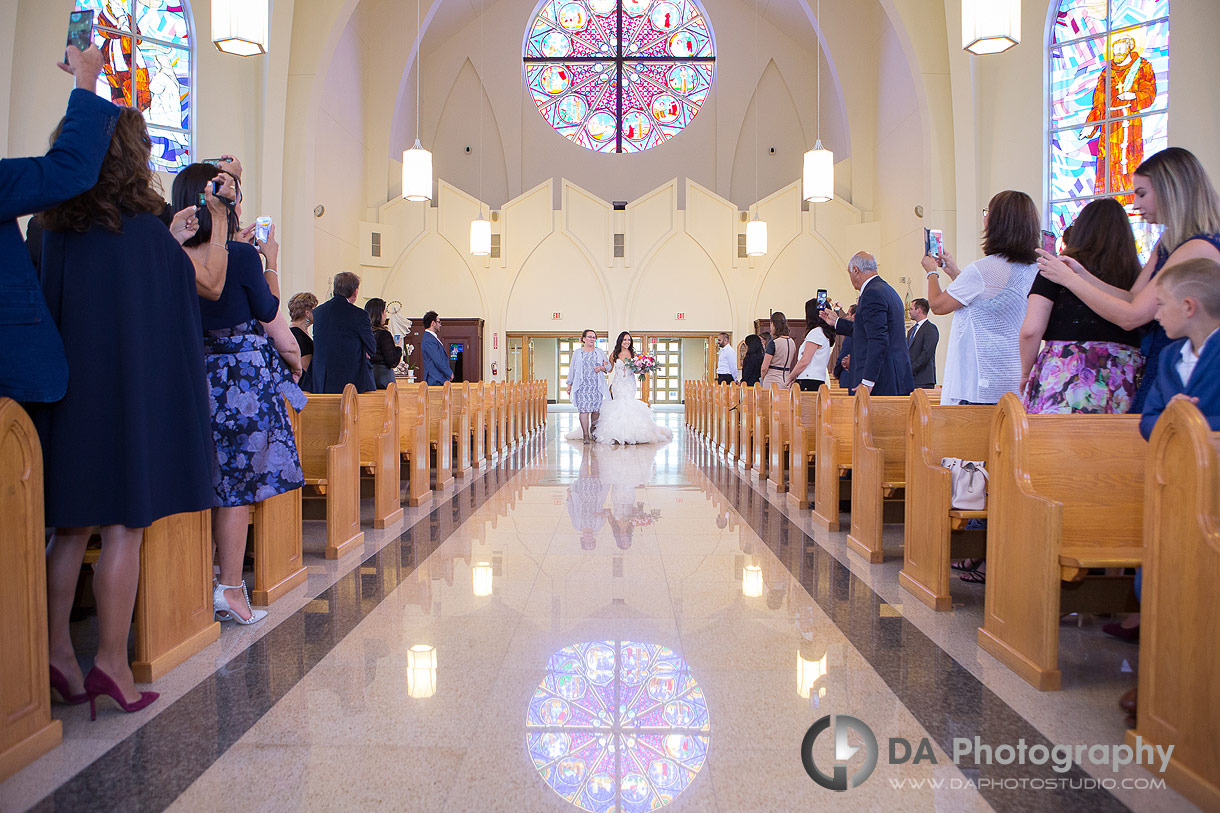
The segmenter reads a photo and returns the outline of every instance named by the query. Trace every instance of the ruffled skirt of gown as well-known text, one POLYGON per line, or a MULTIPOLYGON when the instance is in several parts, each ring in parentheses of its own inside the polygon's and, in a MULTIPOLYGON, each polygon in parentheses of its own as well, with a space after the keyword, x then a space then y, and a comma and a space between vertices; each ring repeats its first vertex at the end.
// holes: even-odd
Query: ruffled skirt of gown
POLYGON ((672 439, 672 432, 654 422, 650 407, 638 399, 630 398, 620 398, 605 401, 594 432, 595 440, 600 443, 638 444, 659 443, 669 443, 672 439))

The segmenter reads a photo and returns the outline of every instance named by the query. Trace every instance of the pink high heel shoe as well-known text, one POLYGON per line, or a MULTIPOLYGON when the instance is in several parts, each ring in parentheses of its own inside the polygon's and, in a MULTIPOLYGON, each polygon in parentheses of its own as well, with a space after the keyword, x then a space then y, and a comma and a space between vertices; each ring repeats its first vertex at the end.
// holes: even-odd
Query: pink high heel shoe
POLYGON ((66 677, 54 666, 49 665, 51 688, 59 694, 63 703, 70 705, 77 705, 85 703, 89 700, 89 696, 87 692, 74 695, 70 693, 69 683, 66 677))
POLYGON ((120 688, 111 677, 95 665, 86 676, 84 680, 84 685, 90 705, 91 715, 91 720, 96 720, 96 700, 99 696, 108 695, 116 702, 123 711, 130 713, 143 709, 160 697, 158 692, 142 692, 138 700, 130 703, 126 702, 120 688))

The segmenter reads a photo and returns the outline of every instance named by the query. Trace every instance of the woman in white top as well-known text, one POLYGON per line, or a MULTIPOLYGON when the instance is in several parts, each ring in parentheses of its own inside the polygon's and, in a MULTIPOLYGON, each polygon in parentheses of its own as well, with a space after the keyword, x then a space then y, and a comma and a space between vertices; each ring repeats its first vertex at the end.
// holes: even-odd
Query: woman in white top
POLYGON ((932 312, 938 315, 953 313, 941 400, 944 404, 995 404, 1007 392, 1019 393, 1022 389, 1019 335, 1027 309, 1027 298, 1038 269, 1036 263, 1041 231, 1038 209, 1027 194, 1010 190, 995 195, 984 214, 983 258, 959 270, 948 251, 937 257, 924 256, 922 263, 928 278, 928 298, 932 312), (939 275, 942 266, 953 282, 945 289, 940 288, 939 275))
POLYGON ((817 305, 819 301, 815 298, 808 300, 805 304, 806 323, 809 329, 801 346, 799 358, 784 384, 789 387, 795 381, 802 391, 815 391, 828 380, 828 370, 835 341, 835 333, 831 327, 821 320, 817 305))

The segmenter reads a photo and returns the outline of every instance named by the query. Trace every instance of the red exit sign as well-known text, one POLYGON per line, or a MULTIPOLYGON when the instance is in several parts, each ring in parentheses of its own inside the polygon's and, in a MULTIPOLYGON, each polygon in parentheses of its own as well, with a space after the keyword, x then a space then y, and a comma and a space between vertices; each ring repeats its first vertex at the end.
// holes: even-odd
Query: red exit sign
POLYGON ((675 319, 680 321, 685 320, 686 316, 686 312, 677 312, 675 315, 675 319))
POLYGON ((562 315, 561 312, 553 312, 551 316, 552 320, 558 320, 562 319, 562 315))

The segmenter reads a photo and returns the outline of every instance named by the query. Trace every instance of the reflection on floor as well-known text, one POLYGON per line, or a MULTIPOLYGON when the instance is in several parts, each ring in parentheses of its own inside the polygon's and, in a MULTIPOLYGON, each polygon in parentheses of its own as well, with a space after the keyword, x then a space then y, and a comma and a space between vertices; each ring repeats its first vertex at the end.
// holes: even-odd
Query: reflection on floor
MULTIPOLYGON (((796 810, 826 803, 860 809, 1190 809, 1174 792, 1123 787, 1154 778, 1147 771, 989 764, 973 758, 953 764, 954 740, 991 744, 1120 743, 1124 732, 1114 700, 1132 681, 1135 648, 1102 639, 1096 628, 1064 629, 1065 691, 1040 695, 980 652, 974 642, 982 590, 963 585, 955 613, 937 615, 903 599, 894 560, 872 567, 848 558, 842 536, 813 530, 806 515, 767 495, 684 433, 680 413, 656 412, 677 438, 667 446, 612 448, 557 440, 575 424, 573 413, 552 413, 547 438, 534 440, 460 491, 370 542, 361 561, 335 565, 311 558, 311 582, 258 633, 226 629, 219 645, 179 668, 172 693, 146 712, 129 717, 108 713, 92 724, 65 708, 65 746, 0 787, 0 809, 209 809, 232 805, 255 809, 520 810, 796 810), (857 717, 863 728, 839 718, 811 742, 810 761, 830 784, 837 767, 853 786, 840 793, 817 784, 802 761, 802 744, 814 723, 830 714, 857 717), (908 758, 892 765, 893 741, 912 744, 908 758)), ((887 529, 889 547, 901 545, 901 527, 887 529)))

